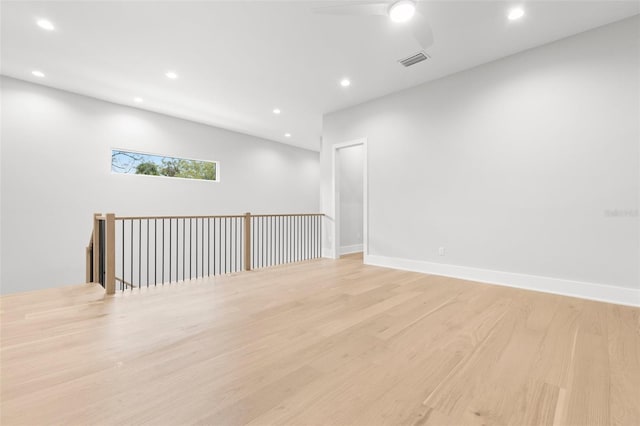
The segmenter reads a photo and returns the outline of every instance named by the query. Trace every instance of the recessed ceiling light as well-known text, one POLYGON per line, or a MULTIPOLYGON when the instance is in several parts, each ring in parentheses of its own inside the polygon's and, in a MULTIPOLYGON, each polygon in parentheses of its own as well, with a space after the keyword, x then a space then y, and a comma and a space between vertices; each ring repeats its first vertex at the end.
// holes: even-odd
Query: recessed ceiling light
POLYGON ((274 110, 273 108, 273 113, 277 115, 281 113, 281 110, 277 108, 275 108, 274 110))
POLYGON ((349 79, 345 78, 340 81, 340 85, 343 87, 347 87, 350 86, 351 83, 349 79))
POLYGON ((45 74, 42 72, 37 70, 33 70, 35 71, 32 71, 32 75, 36 76, 37 77, 41 78, 45 77, 45 74))
POLYGON ((521 8, 514 8, 509 11, 508 18, 510 20, 516 20, 522 18, 524 15, 525 14, 523 9, 521 8))
POLYGON ((55 29, 54 25, 49 21, 45 19, 41 19, 37 20, 37 25, 41 28, 46 30, 51 31, 55 29))
POLYGON ((135 97, 134 100, 137 103, 141 103, 143 102, 143 98, 139 97, 135 97))
POLYGON ((414 1, 410 0, 399 0, 391 5, 388 12, 390 19, 394 22, 400 23, 409 21, 414 15, 416 10, 414 1))
POLYGON ((290 133, 286 133, 283 135, 287 138, 290 138, 291 136, 291 134, 290 133))
POLYGON ((171 71, 169 71, 165 74, 167 78, 172 79, 177 79, 178 77, 178 76, 175 72, 171 71))

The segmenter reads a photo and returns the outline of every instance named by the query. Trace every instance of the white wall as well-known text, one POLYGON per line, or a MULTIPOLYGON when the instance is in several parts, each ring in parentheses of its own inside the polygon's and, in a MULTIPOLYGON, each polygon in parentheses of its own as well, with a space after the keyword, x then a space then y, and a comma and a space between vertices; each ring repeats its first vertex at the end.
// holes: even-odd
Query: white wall
MULTIPOLYGON (((639 168, 639 84, 640 20, 637 16, 398 93, 325 116, 321 160, 321 206, 324 213, 333 212, 331 192, 331 144, 368 137, 369 215, 369 258, 365 262, 600 299, 639 304, 639 239, 638 202, 640 189, 639 168), (445 248, 445 256, 438 255, 440 246, 445 248)), ((324 237, 325 253, 333 252, 331 223, 328 219, 324 237)))
POLYGON ((2 77, 1 180, 1 292, 8 293, 84 282, 84 253, 91 231, 93 212, 114 212, 118 215, 173 215, 261 213, 298 213, 318 211, 319 160, 318 153, 208 126, 110 103, 9 78, 2 77), (144 176, 110 174, 110 151, 112 147, 182 157, 220 161, 220 183, 144 176))
POLYGON ((338 170, 339 201, 340 221, 340 253, 343 254, 362 251, 363 235, 363 145, 357 145, 339 149, 336 158, 338 170))

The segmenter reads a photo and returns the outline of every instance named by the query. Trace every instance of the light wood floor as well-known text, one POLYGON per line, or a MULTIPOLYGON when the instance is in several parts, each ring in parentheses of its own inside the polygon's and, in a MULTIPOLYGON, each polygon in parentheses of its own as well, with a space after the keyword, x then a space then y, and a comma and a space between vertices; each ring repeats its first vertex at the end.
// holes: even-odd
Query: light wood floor
POLYGON ((321 260, 108 297, 98 288, 86 285, 1 297, 1 425, 22 424, 118 425, 127 424, 179 425, 188 424, 231 425, 520 425, 562 424, 581 425, 640 425, 640 309, 361 265, 359 258, 351 256, 338 261, 321 260))

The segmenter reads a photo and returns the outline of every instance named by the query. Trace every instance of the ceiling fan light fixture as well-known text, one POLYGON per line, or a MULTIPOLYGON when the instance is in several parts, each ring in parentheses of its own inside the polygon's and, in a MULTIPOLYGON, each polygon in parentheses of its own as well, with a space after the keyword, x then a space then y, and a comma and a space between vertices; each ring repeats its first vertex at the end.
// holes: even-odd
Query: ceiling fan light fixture
POLYGON ((401 23, 409 21, 414 15, 416 11, 416 6, 414 1, 410 0, 399 0, 391 5, 389 9, 388 14, 390 18, 393 22, 401 23))

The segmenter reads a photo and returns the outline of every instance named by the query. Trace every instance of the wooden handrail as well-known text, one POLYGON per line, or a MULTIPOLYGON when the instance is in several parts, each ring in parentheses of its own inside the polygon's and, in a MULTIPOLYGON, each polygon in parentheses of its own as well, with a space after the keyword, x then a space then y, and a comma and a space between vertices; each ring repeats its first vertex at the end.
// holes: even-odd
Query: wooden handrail
POLYGON ((114 220, 142 220, 165 219, 197 219, 220 218, 242 218, 245 216, 243 215, 203 215, 185 216, 173 215, 171 216, 116 216, 114 220))
POLYGON ((295 213, 293 214, 253 214, 250 216, 255 217, 277 217, 296 216, 308 217, 313 216, 325 216, 325 214, 321 213, 295 213))
MULTIPOLYGON (((183 215, 185 216, 177 215, 170 215, 166 216, 116 216, 114 220, 132 220, 165 219, 202 219, 225 218, 243 218, 247 215, 183 215)), ((248 214, 252 217, 274 217, 297 216, 302 216, 306 217, 311 216, 325 216, 321 213, 285 213, 281 214, 248 214)), ((99 220, 104 220, 104 218, 100 216, 99 220)))

